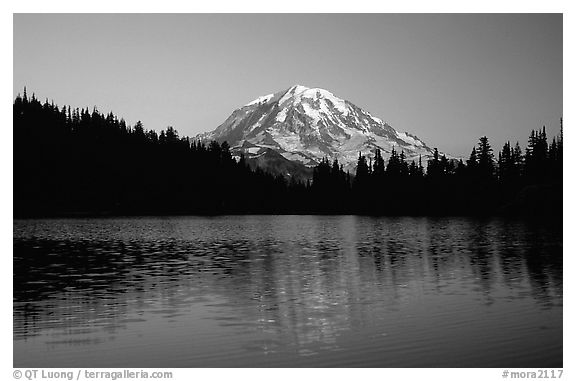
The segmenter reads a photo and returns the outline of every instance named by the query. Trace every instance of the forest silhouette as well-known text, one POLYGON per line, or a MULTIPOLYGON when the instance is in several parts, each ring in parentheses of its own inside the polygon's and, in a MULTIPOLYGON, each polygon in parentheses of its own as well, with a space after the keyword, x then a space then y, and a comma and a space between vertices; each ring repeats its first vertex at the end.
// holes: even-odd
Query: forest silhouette
POLYGON ((159 133, 145 129, 140 121, 131 126, 112 113, 104 114, 95 109, 60 107, 47 100, 42 104, 33 94, 30 98, 25 91, 16 97, 13 104, 14 152, 14 217, 29 217, 126 215, 235 214, 357 214, 380 215, 490 215, 549 216, 561 222, 562 210, 562 167, 563 143, 562 132, 549 143, 545 128, 531 132, 525 149, 507 142, 496 157, 487 137, 481 137, 467 160, 450 160, 435 149, 433 158, 424 163, 406 160, 404 153, 393 150, 387 161, 377 149, 373 158, 368 158, 360 152, 355 173, 345 172, 338 161, 322 160, 313 170, 312 178, 304 180, 271 173, 249 165, 244 157, 234 158, 227 143, 203 142, 179 135, 171 126, 159 133))

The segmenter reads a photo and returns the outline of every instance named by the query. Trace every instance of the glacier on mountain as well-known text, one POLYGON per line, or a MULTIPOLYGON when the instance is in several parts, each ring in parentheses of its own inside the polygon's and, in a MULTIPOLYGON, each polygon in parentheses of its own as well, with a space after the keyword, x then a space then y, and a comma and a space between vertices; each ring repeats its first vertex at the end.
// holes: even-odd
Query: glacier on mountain
POLYGON ((359 152, 369 157, 373 157, 375 150, 380 149, 384 157, 388 157, 393 148, 399 153, 403 151, 407 161, 422 159, 423 165, 433 154, 433 150, 417 137, 407 132, 398 132, 387 123, 351 103, 336 96, 328 90, 296 85, 286 90, 260 97, 234 111, 224 122, 213 131, 201 134, 197 138, 205 140, 227 141, 235 155, 243 154, 247 157, 258 155, 270 149, 276 151, 286 159, 309 167, 315 165, 324 158, 332 160, 337 159, 347 170, 354 171, 359 152))

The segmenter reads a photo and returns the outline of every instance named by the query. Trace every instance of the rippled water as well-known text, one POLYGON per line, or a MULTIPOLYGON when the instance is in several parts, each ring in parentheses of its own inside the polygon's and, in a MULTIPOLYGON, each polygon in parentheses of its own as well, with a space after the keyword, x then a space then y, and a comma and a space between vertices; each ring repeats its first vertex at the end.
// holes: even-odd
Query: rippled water
POLYGON ((562 367, 562 229, 504 220, 405 218, 377 218, 346 216, 232 216, 212 217, 39 220, 14 220, 14 367, 319 367, 562 367))

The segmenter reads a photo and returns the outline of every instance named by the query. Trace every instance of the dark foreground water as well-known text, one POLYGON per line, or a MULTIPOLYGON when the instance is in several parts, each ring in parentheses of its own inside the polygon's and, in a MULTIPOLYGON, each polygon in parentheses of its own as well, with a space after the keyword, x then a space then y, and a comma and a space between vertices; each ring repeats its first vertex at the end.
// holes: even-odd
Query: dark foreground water
POLYGON ((562 367, 562 237, 560 229, 506 220, 300 216, 230 216, 211 217, 41 220, 14 220, 14 291, 13 316, 14 367, 316 367, 562 367))

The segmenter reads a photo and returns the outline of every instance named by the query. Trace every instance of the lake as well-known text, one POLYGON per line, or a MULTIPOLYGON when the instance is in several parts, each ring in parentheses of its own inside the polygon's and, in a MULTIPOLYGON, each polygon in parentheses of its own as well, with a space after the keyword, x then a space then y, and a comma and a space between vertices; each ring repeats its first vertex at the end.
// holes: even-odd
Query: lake
POLYGON ((201 217, 14 220, 13 367, 496 367, 563 367, 563 292, 562 227, 503 219, 331 216, 221 216, 201 217))

